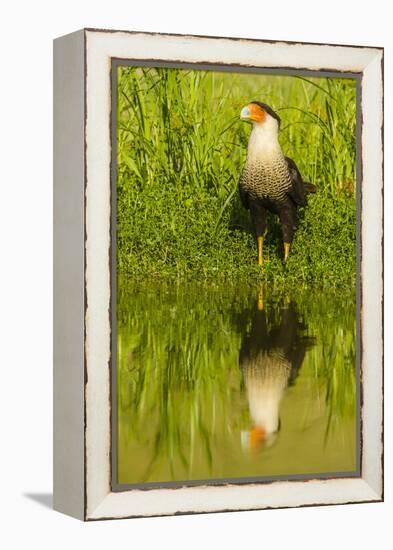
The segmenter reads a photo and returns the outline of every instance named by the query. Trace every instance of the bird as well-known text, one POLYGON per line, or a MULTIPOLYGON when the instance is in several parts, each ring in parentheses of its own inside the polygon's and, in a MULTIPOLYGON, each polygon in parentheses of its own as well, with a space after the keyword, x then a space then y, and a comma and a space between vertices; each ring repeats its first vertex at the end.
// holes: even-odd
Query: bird
POLYGON ((250 216, 256 233, 258 252, 258 265, 263 266, 263 246, 266 229, 268 211, 279 216, 281 225, 284 245, 284 262, 287 261, 296 228, 298 207, 307 206, 307 194, 316 192, 316 186, 303 180, 302 176, 294 160, 284 155, 279 142, 279 133, 281 120, 278 114, 266 104, 258 101, 253 101, 241 109, 240 120, 251 123, 253 127, 249 138, 246 161, 241 174, 238 185, 241 202, 246 209, 250 211, 250 216))
POLYGON ((264 308, 263 291, 258 293, 257 306, 253 309, 251 325, 247 332, 243 337, 239 353, 239 367, 243 375, 244 383, 252 425, 251 429, 242 433, 242 443, 247 449, 256 451, 262 448, 271 446, 276 440, 280 427, 280 404, 288 386, 294 383, 303 363, 306 353, 315 343, 315 337, 306 335, 307 326, 300 318, 294 301, 272 308, 264 308))

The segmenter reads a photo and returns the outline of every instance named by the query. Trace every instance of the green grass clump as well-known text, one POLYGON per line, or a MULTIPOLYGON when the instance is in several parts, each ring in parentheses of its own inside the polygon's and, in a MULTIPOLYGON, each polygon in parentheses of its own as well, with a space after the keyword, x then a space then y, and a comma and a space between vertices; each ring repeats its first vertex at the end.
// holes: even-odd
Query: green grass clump
POLYGON ((355 80, 347 79, 285 77, 171 69, 122 67, 118 69, 117 232, 118 272, 139 279, 187 278, 228 280, 253 279, 291 284, 298 283, 332 286, 351 286, 355 281, 356 93, 355 80), (248 214, 242 207, 238 198, 237 185, 245 158, 250 127, 239 120, 240 107, 255 99, 262 100, 277 110, 282 118, 281 142, 284 152, 296 161, 305 179, 318 185, 318 193, 310 198, 308 207, 300 212, 300 219, 290 259, 284 268, 282 262, 282 239, 277 220, 271 219, 266 242, 264 271, 256 266, 256 248, 248 214))

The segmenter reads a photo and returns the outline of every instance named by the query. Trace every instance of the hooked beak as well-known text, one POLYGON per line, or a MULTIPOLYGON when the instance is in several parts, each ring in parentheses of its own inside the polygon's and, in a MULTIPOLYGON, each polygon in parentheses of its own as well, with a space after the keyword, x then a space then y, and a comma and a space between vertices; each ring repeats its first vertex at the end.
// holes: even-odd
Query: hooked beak
POLYGON ((251 114, 249 109, 248 106, 246 106, 242 108, 240 115, 240 119, 246 121, 251 120, 251 114))

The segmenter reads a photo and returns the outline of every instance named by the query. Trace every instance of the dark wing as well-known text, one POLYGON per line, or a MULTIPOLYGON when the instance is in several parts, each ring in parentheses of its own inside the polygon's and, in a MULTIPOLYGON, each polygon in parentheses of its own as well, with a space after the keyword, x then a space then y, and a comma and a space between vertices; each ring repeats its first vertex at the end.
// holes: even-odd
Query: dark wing
POLYGON ((295 203, 296 205, 300 206, 304 206, 307 204, 306 195, 307 193, 304 182, 301 175, 299 170, 295 162, 289 157, 285 157, 288 167, 291 178, 292 183, 291 188, 287 193, 295 203))
POLYGON ((247 191, 244 189, 243 182, 243 173, 240 177, 238 185, 240 198, 244 208, 249 209, 249 200, 247 191))

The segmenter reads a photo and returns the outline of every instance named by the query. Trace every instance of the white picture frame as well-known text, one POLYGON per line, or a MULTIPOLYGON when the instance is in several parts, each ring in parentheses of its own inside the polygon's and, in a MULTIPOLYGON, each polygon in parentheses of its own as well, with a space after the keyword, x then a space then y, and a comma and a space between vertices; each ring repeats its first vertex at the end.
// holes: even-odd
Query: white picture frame
POLYGON ((381 501, 383 497, 383 202, 383 48, 280 42, 213 37, 171 35, 85 29, 54 40, 54 280, 54 509, 83 520, 136 517, 381 501), (111 479, 111 222, 111 61, 129 59, 161 63, 180 63, 275 70, 290 74, 299 70, 323 73, 353 73, 359 75, 361 83, 361 213, 359 258, 359 284, 361 345, 361 418, 360 431, 361 469, 359 477, 272 481, 268 483, 227 484, 219 486, 201 485, 112 491, 111 479))

